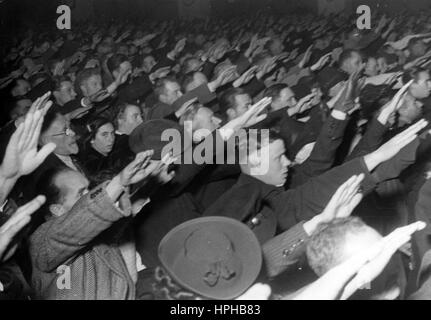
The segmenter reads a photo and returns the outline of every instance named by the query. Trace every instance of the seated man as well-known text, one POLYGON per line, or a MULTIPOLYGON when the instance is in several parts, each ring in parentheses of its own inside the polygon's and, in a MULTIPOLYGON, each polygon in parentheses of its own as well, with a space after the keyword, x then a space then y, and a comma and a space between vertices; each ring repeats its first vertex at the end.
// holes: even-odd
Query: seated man
MULTIPOLYGON (((307 248, 307 256, 310 266, 319 277, 323 275, 338 265, 346 261, 359 252, 371 247, 376 243, 382 239, 382 236, 375 230, 364 223, 360 218, 352 217, 353 218, 336 219, 330 223, 321 225, 310 239, 307 248)), ((368 299, 394 300, 402 296, 406 281, 405 275, 400 258, 400 256, 394 256, 393 260, 389 264, 381 276, 380 276, 357 293, 351 298, 368 299)))
POLYGON ((116 222, 137 213, 131 206, 128 194, 128 187, 147 178, 157 167, 147 165, 152 152, 144 152, 137 155, 136 159, 119 174, 110 181, 105 182, 89 192, 88 188, 89 182, 82 174, 66 168, 54 169, 45 173, 46 180, 42 186, 47 199, 46 205, 48 220, 33 233, 30 239, 30 253, 33 267, 32 282, 37 298, 42 299, 135 299, 136 263, 136 252, 133 244, 120 242, 122 227, 116 224, 120 229, 112 228, 116 222))
POLYGON ((131 150, 128 142, 129 136, 143 121, 140 108, 136 105, 125 103, 119 104, 119 109, 114 122, 116 128, 115 135, 115 143, 110 156, 111 166, 114 172, 118 172, 124 168, 133 158, 134 154, 131 150))
MULTIPOLYGON (((376 184, 398 175, 403 168, 395 164, 379 166, 393 157, 416 137, 416 133, 425 126, 427 122, 419 122, 417 127, 410 129, 416 132, 411 136, 411 132, 407 130, 375 151, 363 157, 355 159, 343 165, 332 169, 319 176, 310 179, 301 186, 287 191, 282 188, 286 181, 291 163, 285 155, 286 151, 282 139, 270 130, 269 136, 261 141, 254 137, 251 138, 247 146, 243 144, 244 148, 240 153, 241 174, 236 184, 222 196, 209 208, 205 211, 204 216, 228 216, 244 222, 253 230, 262 244, 274 237, 278 231, 285 231, 302 221, 309 220, 322 212, 332 195, 341 184, 353 175, 364 174, 363 189, 364 195, 373 190, 376 184), (388 166, 393 169, 388 171, 388 166)), ((284 268, 275 268, 274 277, 284 268)), ((305 243, 306 235, 297 243, 301 244, 305 243)), ((397 161, 396 157, 393 161, 397 161)))

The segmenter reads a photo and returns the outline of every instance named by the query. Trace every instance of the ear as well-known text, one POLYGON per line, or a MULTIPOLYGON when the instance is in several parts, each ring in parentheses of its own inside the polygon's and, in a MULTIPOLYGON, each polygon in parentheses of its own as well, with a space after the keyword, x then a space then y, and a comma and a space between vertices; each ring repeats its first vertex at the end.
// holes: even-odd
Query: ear
POLYGON ((236 112, 234 109, 230 108, 228 110, 227 108, 226 114, 227 114, 229 119, 233 119, 236 118, 237 113, 236 112))
POLYGON ((51 213, 53 215, 57 217, 58 217, 64 214, 65 212, 65 211, 62 205, 58 204, 53 204, 49 206, 49 210, 51 213))

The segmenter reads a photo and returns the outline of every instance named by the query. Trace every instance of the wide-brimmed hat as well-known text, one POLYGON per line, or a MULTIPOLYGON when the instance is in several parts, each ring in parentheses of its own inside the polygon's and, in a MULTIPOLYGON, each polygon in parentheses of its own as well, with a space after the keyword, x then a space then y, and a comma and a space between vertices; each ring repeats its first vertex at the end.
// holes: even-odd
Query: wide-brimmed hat
POLYGON ((237 298, 253 285, 261 270, 262 260, 261 247, 254 233, 244 224, 234 219, 223 217, 205 217, 188 221, 172 229, 161 241, 158 253, 161 263, 171 277, 182 287, 206 298, 227 300, 237 298))

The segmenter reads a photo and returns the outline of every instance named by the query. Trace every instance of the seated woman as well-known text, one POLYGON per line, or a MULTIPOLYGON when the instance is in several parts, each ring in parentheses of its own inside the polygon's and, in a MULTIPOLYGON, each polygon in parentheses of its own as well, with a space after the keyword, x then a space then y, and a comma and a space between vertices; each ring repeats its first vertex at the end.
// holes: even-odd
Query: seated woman
POLYGON ((92 177, 96 176, 99 172, 110 169, 111 165, 110 155, 115 142, 115 131, 114 126, 111 121, 105 118, 96 118, 86 126, 89 133, 84 139, 82 148, 80 148, 79 158, 86 172, 87 176, 92 177))

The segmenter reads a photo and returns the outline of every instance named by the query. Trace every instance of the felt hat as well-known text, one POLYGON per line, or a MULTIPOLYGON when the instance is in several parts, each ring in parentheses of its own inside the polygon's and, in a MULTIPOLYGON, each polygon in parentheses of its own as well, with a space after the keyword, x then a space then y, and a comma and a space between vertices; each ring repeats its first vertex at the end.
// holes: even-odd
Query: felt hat
POLYGON ((244 224, 239 221, 230 218, 213 216, 190 220, 172 229, 162 240, 159 246, 158 255, 163 266, 171 277, 181 286, 205 298, 225 300, 233 299, 241 295, 253 285, 261 271, 262 261, 262 255, 260 243, 253 232, 244 224))

